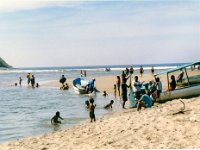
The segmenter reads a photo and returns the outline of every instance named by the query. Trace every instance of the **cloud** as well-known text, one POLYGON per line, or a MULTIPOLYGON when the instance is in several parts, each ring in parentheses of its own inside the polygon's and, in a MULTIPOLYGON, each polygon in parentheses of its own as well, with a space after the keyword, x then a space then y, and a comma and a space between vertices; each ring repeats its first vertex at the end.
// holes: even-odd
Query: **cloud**
POLYGON ((47 7, 73 7, 81 4, 84 2, 76 1, 78 0, 70 1, 62 0, 58 1, 40 0, 24 0, 20 1, 16 0, 2 0, 0 3, 0 12, 12 12, 20 10, 24 10, 37 9, 47 7))

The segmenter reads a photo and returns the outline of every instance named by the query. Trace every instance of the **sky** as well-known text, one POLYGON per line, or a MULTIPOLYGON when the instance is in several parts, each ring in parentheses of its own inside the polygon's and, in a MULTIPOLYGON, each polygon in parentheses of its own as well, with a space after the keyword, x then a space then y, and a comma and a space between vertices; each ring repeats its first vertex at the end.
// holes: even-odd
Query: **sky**
POLYGON ((0 0, 0 56, 9 64, 15 67, 40 67, 63 66, 76 66, 99 65, 115 65, 167 63, 179 63, 200 61, 200 0, 151 0, 141 1, 137 0, 127 1, 69 1, 62 0, 58 1, 54 0, 0 0))

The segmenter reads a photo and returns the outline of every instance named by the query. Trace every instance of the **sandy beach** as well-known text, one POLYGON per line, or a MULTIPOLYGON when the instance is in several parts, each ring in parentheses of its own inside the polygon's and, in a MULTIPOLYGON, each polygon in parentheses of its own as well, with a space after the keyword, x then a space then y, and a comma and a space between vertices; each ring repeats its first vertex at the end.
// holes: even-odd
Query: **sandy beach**
MULTIPOLYGON (((84 123, 75 126, 71 128, 34 137, 27 138, 0 144, 0 150, 9 150, 13 149, 22 150, 32 150, 58 149, 56 150, 65 149, 136 149, 141 148, 139 149, 166 148, 164 149, 173 148, 200 148, 200 110, 198 107, 200 104, 200 97, 196 97, 189 99, 179 99, 160 104, 156 104, 151 108, 147 109, 143 109, 139 112, 134 109, 126 109, 116 113, 99 118, 97 115, 97 121, 94 123, 90 123, 89 120, 84 123), (183 113, 178 113, 183 107, 181 100, 184 102, 186 107, 183 113)), ((109 93, 113 93, 113 85, 116 81, 116 77, 110 76, 104 77, 96 77, 96 87, 101 91, 105 90, 109 93)), ((60 84, 58 81, 52 81, 43 85, 42 86, 59 88, 60 84)), ((147 74, 142 77, 138 77, 140 81, 149 81, 153 79, 153 75, 147 74)), ((71 83, 72 79, 68 79, 71 88, 72 87, 71 83)), ((162 82, 167 82, 163 78, 162 82)))
POLYGON ((7 143, 0 145, 1 150, 15 149, 20 150, 40 150, 50 149, 54 150, 69 149, 138 149, 138 148, 142 149, 163 148, 167 149, 172 148, 176 148, 180 149, 185 148, 191 149, 192 148, 200 148, 200 109, 196 106, 200 105, 200 96, 195 98, 187 99, 182 99, 186 106, 184 114, 178 113, 183 106, 181 102, 177 100, 170 101, 166 103, 157 105, 149 109, 144 109, 139 112, 133 109, 127 109, 109 116, 105 116, 102 118, 98 118, 96 122, 92 123, 87 122, 69 129, 64 130, 56 132, 50 133, 35 137, 28 138, 7 143))

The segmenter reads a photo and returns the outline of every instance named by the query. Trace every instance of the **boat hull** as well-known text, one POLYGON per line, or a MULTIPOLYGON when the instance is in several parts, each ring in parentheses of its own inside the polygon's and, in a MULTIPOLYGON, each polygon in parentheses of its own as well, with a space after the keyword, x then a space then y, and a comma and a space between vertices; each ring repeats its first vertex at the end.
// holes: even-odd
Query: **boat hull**
POLYGON ((95 90, 91 93, 87 93, 86 88, 84 88, 88 85, 89 81, 83 78, 78 78, 74 80, 73 79, 73 84, 74 92, 77 94, 83 94, 89 96, 94 96, 96 94, 95 90))
POLYGON ((192 85, 187 87, 182 88, 172 91, 168 91, 161 93, 160 98, 157 99, 157 101, 165 101, 174 99, 183 98, 188 98, 196 96, 199 96, 200 94, 200 84, 196 85, 192 85))

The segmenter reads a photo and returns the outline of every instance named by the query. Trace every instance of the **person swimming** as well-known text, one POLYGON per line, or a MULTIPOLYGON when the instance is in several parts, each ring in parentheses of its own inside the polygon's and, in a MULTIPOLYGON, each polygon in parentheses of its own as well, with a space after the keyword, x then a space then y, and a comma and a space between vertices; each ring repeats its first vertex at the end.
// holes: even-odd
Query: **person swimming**
POLYGON ((111 100, 110 103, 103 107, 106 109, 109 109, 110 108, 111 110, 112 106, 113 102, 114 104, 114 100, 111 100))
POLYGON ((65 120, 60 116, 60 112, 58 111, 57 111, 55 116, 53 118, 52 116, 51 123, 52 124, 61 124, 61 121, 57 120, 60 118, 61 120, 65 120))

